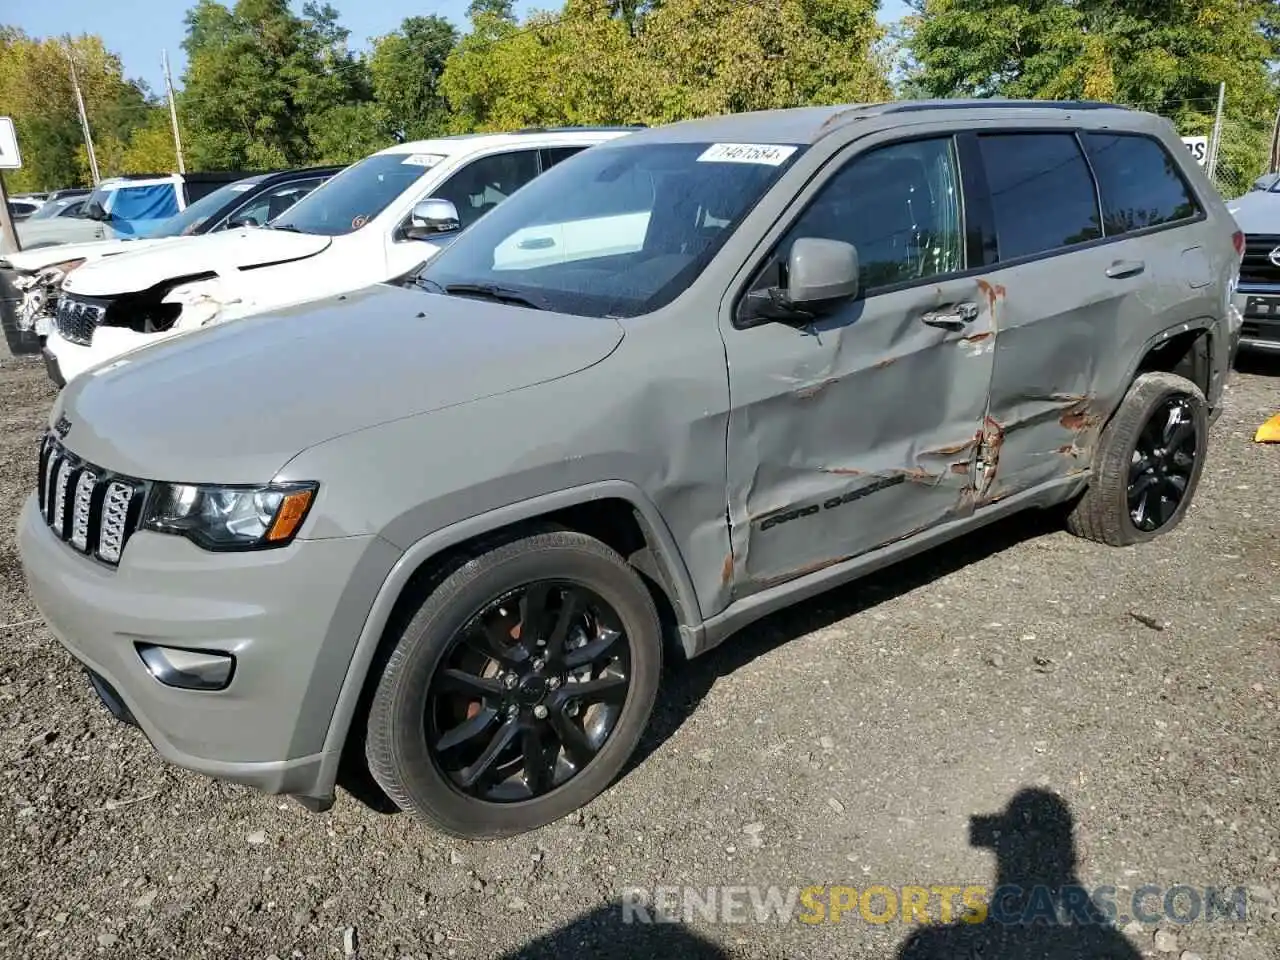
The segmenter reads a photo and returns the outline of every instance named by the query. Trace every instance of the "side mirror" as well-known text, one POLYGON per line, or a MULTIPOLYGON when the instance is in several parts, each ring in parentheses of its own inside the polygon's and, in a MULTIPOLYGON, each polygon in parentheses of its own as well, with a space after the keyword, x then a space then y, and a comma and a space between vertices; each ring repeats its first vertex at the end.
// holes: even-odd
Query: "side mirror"
POLYGON ((231 218, 225 225, 225 229, 235 229, 247 227, 255 227, 259 226, 258 220, 251 216, 231 218))
POLYGON ((87 204, 84 208, 83 215, 88 218, 97 221, 106 221, 110 219, 109 216, 99 201, 95 200, 87 204))
POLYGON ((839 301, 855 298, 859 291, 859 262, 856 248, 850 243, 822 238, 802 237, 793 242, 787 261, 785 286, 772 286, 752 291, 746 299, 740 322, 748 325, 770 321, 807 322, 839 301))
POLYGON ((430 239, 440 235, 455 232, 460 229, 460 218, 456 208, 451 201, 435 198, 430 198, 417 202, 412 209, 409 223, 404 228, 404 236, 410 239, 430 239))
POLYGON ((847 242, 820 238, 801 237, 793 242, 788 259, 786 296, 791 305, 803 309, 812 310, 834 301, 854 298, 859 291, 859 263, 856 248, 847 242))

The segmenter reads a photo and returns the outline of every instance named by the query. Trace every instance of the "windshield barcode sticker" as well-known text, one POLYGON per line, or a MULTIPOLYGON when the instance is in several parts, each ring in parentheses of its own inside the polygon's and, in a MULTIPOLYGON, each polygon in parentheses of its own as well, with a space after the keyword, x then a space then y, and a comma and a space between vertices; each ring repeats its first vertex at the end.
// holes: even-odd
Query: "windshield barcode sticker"
POLYGON ((402 165, 413 165, 428 168, 432 167, 439 163, 443 158, 441 155, 419 154, 410 154, 402 161, 402 165))
POLYGON ((776 166, 781 164, 795 152, 796 147, 783 145, 759 144, 718 143, 712 145, 697 158, 698 162, 750 163, 776 166))

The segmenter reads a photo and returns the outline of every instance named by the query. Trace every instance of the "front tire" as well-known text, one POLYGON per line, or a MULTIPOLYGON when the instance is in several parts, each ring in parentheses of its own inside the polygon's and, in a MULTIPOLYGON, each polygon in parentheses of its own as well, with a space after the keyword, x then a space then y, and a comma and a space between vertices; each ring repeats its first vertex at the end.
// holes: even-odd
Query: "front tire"
POLYGON ((400 635, 379 680, 369 713, 366 756, 372 776, 397 805, 448 834, 471 839, 510 836, 547 824, 586 804, 612 782, 632 754, 652 711, 661 671, 661 628, 655 606, 643 582, 617 553, 593 538, 574 532, 547 532, 506 543, 461 563, 434 588, 400 635))
POLYGON ((1203 468, 1208 436, 1208 406, 1202 391, 1189 380, 1171 373, 1154 372, 1139 375, 1130 387, 1117 412, 1100 436, 1088 489, 1071 510, 1066 521, 1070 531, 1078 536, 1114 546, 1127 546, 1148 541, 1173 529, 1181 521, 1190 505, 1203 468))

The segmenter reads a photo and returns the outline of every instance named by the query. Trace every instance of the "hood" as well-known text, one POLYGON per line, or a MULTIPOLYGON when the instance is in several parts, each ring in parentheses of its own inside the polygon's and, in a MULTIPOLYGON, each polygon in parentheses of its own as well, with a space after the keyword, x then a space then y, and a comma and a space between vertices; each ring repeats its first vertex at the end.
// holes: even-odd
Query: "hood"
POLYGON ((210 273, 225 275, 247 268, 302 259, 319 253, 332 243, 331 237, 259 228, 246 228, 175 239, 174 243, 160 244, 84 265, 64 281, 65 290, 89 296, 107 296, 141 291, 175 278, 210 273))
POLYGON ((55 403, 50 422, 65 414, 71 425, 65 441, 74 453, 106 468, 146 479, 214 483, 264 483, 302 450, 331 438, 385 422, 512 391, 572 374, 605 359, 623 339, 617 321, 559 314, 379 285, 318 303, 213 326, 136 351, 72 379, 55 403))
POLYGON ((53 264, 80 259, 90 261, 127 252, 132 252, 169 241, 173 238, 155 238, 132 240, 107 240, 77 243, 67 243, 33 249, 7 255, 3 258, 14 268, 26 271, 36 271, 53 264))
POLYGON ((15 229, 24 252, 29 248, 47 244, 63 244, 73 242, 87 242, 101 239, 105 233, 104 225, 97 221, 81 218, 52 218, 33 221, 22 221, 15 224, 15 229))
POLYGON ((1280 193, 1253 191, 1227 203, 1227 207, 1240 229, 1246 234, 1280 234, 1280 193))

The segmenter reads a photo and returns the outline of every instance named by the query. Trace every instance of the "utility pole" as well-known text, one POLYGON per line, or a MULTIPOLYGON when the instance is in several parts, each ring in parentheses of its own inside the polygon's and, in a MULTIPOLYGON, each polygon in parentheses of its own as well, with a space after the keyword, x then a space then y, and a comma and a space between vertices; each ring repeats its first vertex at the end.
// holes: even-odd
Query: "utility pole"
POLYGON ((166 87, 178 168, 179 174, 185 174, 185 169, 175 100, 171 80, 169 64, 167 57, 167 50, 162 50, 162 62, 166 87))
POLYGON ((1271 148, 1268 169, 1268 173, 1273 173, 1280 172, 1280 110, 1278 110, 1273 129, 1271 148))
POLYGON ((1209 149, 1209 156, 1206 172, 1211 180, 1215 175, 1220 145, 1225 93, 1225 82, 1220 82, 1218 92, 1216 111, 1209 149))
POLYGON ((95 188, 100 182, 100 174, 88 119, 76 72, 73 49, 69 37, 66 40, 66 51, 68 56, 72 81, 76 97, 81 124, 93 181, 95 188))

